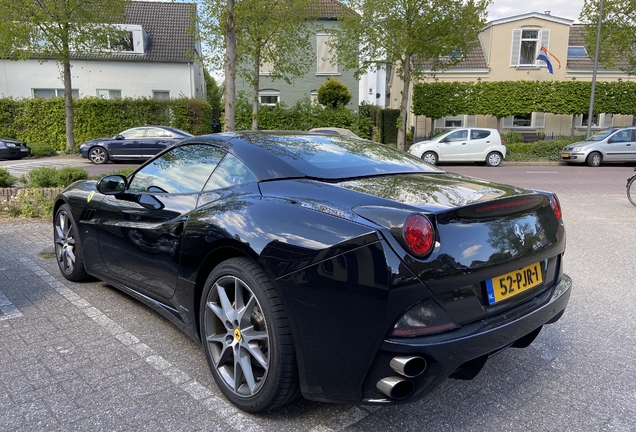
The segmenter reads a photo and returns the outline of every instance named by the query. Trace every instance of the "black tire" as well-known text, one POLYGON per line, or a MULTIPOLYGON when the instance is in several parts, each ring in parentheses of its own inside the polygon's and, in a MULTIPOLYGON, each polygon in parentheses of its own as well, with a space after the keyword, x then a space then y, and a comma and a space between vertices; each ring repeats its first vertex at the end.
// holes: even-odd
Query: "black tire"
POLYGON ((97 164, 104 164, 108 162, 109 156, 107 150, 99 146, 95 146, 89 150, 88 154, 88 158, 92 163, 97 164))
POLYGON ((430 152, 425 152, 421 157, 422 160, 432 165, 436 165, 438 161, 438 159, 436 153, 434 152, 428 151, 430 152))
POLYGON ((487 156, 485 161, 486 165, 493 167, 496 167, 501 165, 503 159, 502 155, 498 152, 494 151, 495 152, 490 152, 487 156))
POLYGON ((597 167, 601 165, 602 159, 602 155, 598 152, 593 152, 587 157, 586 161, 589 167, 597 167))
POLYGON ((229 401, 242 410, 253 413, 272 410, 293 400, 300 394, 298 372, 294 344, 286 314, 275 290, 265 273, 254 261, 248 258, 233 258, 223 262, 212 271, 206 281, 201 299, 199 320, 204 351, 214 378, 219 388, 229 401))
POLYGON ((627 195, 628 199, 633 206, 636 206, 636 175, 628 180, 627 187, 627 195))
POLYGON ((78 282, 86 279, 88 275, 85 270, 81 242, 78 235, 78 229, 68 205, 64 203, 57 211, 54 218, 54 240, 56 259, 61 272, 66 279, 74 282, 78 282))

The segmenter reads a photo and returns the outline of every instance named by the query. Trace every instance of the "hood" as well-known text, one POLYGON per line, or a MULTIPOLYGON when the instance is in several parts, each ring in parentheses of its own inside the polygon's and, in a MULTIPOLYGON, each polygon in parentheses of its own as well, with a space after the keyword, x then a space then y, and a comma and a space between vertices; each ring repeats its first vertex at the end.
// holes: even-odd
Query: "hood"
POLYGON ((0 141, 5 142, 13 143, 18 144, 26 144, 25 142, 20 140, 9 138, 0 138, 0 141))

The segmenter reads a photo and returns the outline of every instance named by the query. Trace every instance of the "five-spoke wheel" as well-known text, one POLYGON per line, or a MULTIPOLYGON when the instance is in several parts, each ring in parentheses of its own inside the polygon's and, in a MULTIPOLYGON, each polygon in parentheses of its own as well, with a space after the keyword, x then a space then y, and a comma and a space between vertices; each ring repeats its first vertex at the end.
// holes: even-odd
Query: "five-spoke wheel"
POLYGON ((91 162, 95 164, 104 164, 108 162, 109 158, 107 151, 101 147, 97 146, 89 149, 88 157, 91 162))
POLYGON ((77 229, 68 205, 64 204, 57 211, 54 218, 54 237, 55 251, 58 265, 64 277, 69 280, 74 281, 80 281, 86 278, 87 275, 85 271, 81 247, 77 234, 77 229))
POLYGON ((243 410, 251 412, 270 410, 290 401, 298 395, 298 376, 293 345, 286 316, 273 287, 260 267, 248 258, 233 258, 222 263, 211 273, 206 282, 201 303, 201 327, 203 344, 208 362, 218 386, 228 399, 243 410))

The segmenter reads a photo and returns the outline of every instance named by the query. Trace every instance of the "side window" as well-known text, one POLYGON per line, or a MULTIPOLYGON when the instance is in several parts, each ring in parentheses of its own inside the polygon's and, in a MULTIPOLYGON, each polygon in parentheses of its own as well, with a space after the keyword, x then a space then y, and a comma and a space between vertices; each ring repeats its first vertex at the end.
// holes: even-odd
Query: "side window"
POLYGON ((468 131, 466 130, 462 130, 451 133, 448 137, 449 141, 453 142, 454 141, 459 141, 466 140, 468 136, 468 131))
POLYGON ((135 128, 124 131, 119 135, 121 135, 126 139, 140 138, 144 137, 146 129, 147 128, 135 128))
POLYGON ((162 129, 156 128, 148 128, 147 132, 146 133, 146 137, 151 138, 172 138, 172 136, 169 132, 162 129))
POLYGON ((617 132, 614 136, 611 137, 609 141, 612 142, 628 142, 632 141, 631 136, 632 135, 631 130, 625 130, 617 132))
POLYGON ((205 191, 209 191, 257 181, 257 178, 247 166, 233 155, 228 153, 215 170, 213 174, 210 178, 204 189, 205 191))
POLYGON ((471 139, 484 139, 490 136, 491 132, 486 130, 472 130, 471 133, 471 139))
POLYGON ((195 193, 200 192, 213 171, 225 154, 223 150, 212 146, 200 144, 194 144, 175 148, 156 159, 136 173, 129 186, 128 191, 133 192, 195 193))

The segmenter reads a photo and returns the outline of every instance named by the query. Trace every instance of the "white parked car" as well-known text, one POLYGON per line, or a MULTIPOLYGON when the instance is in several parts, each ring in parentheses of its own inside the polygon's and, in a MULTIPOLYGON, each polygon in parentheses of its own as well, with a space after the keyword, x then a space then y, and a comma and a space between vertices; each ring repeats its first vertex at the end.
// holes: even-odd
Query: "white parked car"
POLYGON ((439 162, 464 162, 468 161, 483 162, 490 166, 499 166, 506 156, 506 148, 503 140, 496 129, 484 128, 462 128, 453 130, 438 136, 429 141, 423 141, 415 143, 409 148, 408 152, 433 165, 439 162))

